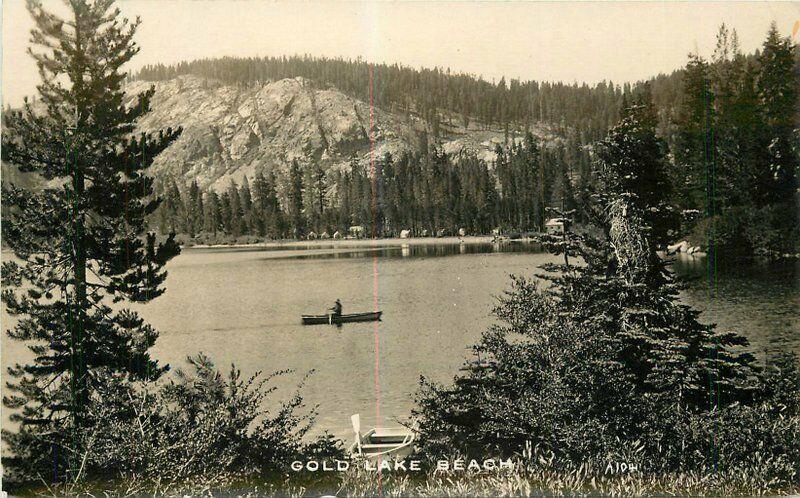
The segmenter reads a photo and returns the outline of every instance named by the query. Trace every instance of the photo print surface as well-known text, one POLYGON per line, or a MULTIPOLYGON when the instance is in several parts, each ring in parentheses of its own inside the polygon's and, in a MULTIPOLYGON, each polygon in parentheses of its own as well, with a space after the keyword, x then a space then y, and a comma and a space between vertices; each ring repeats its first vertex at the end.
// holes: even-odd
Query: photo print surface
POLYGON ((800 316, 798 176, 800 172, 800 5, 792 2, 351 2, 10 0, 2 4, 2 348, 2 491, 10 496, 755 496, 789 496, 800 492, 800 316))

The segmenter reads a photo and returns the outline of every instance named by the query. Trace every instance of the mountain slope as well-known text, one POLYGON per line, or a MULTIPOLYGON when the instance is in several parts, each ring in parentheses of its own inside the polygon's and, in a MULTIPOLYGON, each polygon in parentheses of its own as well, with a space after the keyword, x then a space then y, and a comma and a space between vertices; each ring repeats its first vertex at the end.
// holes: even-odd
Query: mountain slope
MULTIPOLYGON (((264 169, 284 173, 294 159, 302 165, 317 162, 324 168, 346 168, 352 158, 367 164, 370 156, 370 125, 374 136, 374 157, 379 158, 388 152, 394 155, 419 147, 426 128, 425 122, 413 116, 400 116, 375 108, 371 118, 369 105, 333 89, 315 89, 310 81, 299 77, 246 87, 224 84, 194 76, 187 75, 160 82, 136 81, 130 83, 127 90, 130 97, 152 85, 156 87, 151 112, 140 121, 140 128, 146 130, 183 126, 183 135, 157 158, 150 172, 160 184, 173 179, 180 185, 197 180, 201 187, 222 190, 233 180, 239 184, 244 177, 251 178, 264 169)), ((447 152, 456 153, 467 148, 491 161, 495 145, 503 142, 504 136, 500 131, 458 128, 444 127, 442 145, 447 152)), ((550 142, 556 138, 544 128, 534 132, 550 142)))

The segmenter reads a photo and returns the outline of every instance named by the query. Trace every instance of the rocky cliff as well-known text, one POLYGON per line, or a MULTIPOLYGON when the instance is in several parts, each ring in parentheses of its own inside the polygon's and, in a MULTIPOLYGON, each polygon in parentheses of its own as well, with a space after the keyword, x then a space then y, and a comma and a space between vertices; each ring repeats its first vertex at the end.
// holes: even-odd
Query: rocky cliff
MULTIPOLYGON (((182 136, 156 160, 151 172, 160 182, 173 179, 182 185, 196 179, 202 187, 218 190, 226 187, 232 179, 238 183, 245 177, 251 178, 263 169, 284 172, 293 159, 302 164, 319 163, 325 168, 346 168, 354 158, 366 164, 370 156, 370 125, 375 140, 373 153, 377 159, 387 152, 394 155, 418 147, 427 124, 412 115, 399 115, 373 108, 371 117, 369 104, 349 97, 334 89, 319 89, 303 78, 286 79, 248 87, 225 86, 214 81, 192 76, 183 76, 172 80, 161 82, 136 81, 130 84, 127 93, 132 96, 154 84, 156 89, 151 112, 140 121, 141 128, 148 130, 179 126, 185 128, 182 136)), ((442 141, 445 151, 453 153, 468 148, 491 161, 496 144, 503 142, 504 135, 501 131, 449 126, 442 141)), ((555 138, 544 128, 534 131, 542 138, 551 140, 555 138)))

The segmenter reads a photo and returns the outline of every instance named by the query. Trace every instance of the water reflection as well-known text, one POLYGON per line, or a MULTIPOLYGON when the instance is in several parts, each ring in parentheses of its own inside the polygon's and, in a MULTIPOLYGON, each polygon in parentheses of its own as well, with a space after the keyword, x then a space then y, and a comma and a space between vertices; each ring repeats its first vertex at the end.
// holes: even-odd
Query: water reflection
POLYGON ((512 241, 503 243, 479 242, 470 242, 450 244, 435 244, 431 243, 421 244, 405 243, 393 245, 383 245, 369 246, 364 244, 354 245, 340 244, 328 246, 315 245, 298 248, 290 248, 283 246, 279 249, 271 247, 263 250, 265 259, 312 259, 316 260, 335 259, 362 259, 368 257, 393 258, 418 258, 441 257, 456 255, 487 254, 499 252, 508 253, 541 253, 541 246, 535 243, 527 241, 512 241))
POLYGON ((277 381, 280 393, 291 392, 308 371, 315 370, 302 391, 308 406, 320 405, 319 430, 329 430, 339 436, 350 435, 349 416, 360 412, 364 425, 381 425, 396 417, 407 418, 413 405, 412 395, 418 388, 421 375, 439 383, 451 378, 468 355, 467 349, 494 321, 491 314, 495 298, 509 287, 508 273, 532 276, 539 265, 555 261, 549 254, 537 252, 537 246, 520 242, 494 245, 486 241, 468 240, 466 244, 411 241, 342 242, 256 250, 188 249, 170 263, 165 296, 137 309, 161 334, 152 353, 163 362, 182 367, 186 355, 202 351, 208 354, 220 365, 234 363, 246 373, 290 368, 294 373, 277 381), (346 313, 380 309, 384 314, 381 322, 348 323, 339 328, 327 325, 302 326, 300 314, 321 314, 336 297, 341 298, 346 313))

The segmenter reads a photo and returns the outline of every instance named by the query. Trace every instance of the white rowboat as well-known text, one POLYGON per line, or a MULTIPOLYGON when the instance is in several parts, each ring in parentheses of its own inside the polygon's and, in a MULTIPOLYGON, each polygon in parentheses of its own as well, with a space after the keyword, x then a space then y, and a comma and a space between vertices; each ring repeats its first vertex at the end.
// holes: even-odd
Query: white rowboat
POLYGON ((353 455, 364 458, 373 459, 384 459, 401 460, 406 458, 414 452, 415 433, 406 427, 374 428, 361 435, 359 414, 354 414, 351 419, 356 438, 350 450, 353 455))

